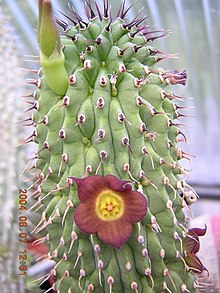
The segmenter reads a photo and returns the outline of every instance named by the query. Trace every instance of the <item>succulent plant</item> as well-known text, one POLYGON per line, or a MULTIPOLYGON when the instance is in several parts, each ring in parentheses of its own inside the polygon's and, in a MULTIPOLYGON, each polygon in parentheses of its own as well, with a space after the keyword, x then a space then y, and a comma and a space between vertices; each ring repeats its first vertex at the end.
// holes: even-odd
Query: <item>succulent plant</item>
POLYGON ((35 82, 37 89, 33 95, 35 100, 29 110, 35 110, 31 118, 35 128, 27 140, 35 142, 38 146, 33 167, 36 171, 36 180, 31 187, 36 187, 29 196, 37 200, 34 207, 43 214, 34 231, 37 235, 44 234, 37 242, 50 243, 50 253, 43 258, 56 261, 56 265, 44 278, 54 277, 53 289, 59 292, 121 292, 198 292, 197 275, 206 269, 196 255, 199 249, 199 236, 203 236, 206 230, 195 228, 188 231, 185 225, 184 206, 189 206, 196 201, 196 194, 186 182, 189 173, 180 164, 180 160, 189 156, 178 147, 178 142, 187 140, 177 119, 184 115, 178 112, 184 106, 177 106, 176 101, 183 99, 172 92, 171 87, 176 84, 185 85, 187 76, 185 71, 165 70, 157 65, 159 61, 174 56, 159 50, 152 46, 152 41, 165 35, 164 31, 152 31, 144 22, 146 18, 137 16, 127 24, 125 17, 132 6, 126 8, 125 1, 120 6, 116 18, 112 17, 109 1, 103 0, 103 9, 87 0, 85 4, 86 20, 82 19, 71 5, 72 16, 64 14, 70 23, 53 17, 51 0, 39 0, 38 38, 41 68, 35 82), (57 23, 64 30, 60 37, 57 23))

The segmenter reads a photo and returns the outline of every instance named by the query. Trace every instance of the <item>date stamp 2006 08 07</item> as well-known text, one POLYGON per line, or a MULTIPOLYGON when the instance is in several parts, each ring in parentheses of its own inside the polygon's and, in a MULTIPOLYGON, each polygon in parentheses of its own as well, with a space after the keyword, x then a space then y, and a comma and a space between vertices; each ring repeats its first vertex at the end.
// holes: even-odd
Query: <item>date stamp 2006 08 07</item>
MULTIPOLYGON (((19 189, 19 207, 18 205, 19 211, 19 216, 18 220, 19 230, 18 238, 19 236, 19 241, 23 243, 27 243, 27 233, 24 231, 26 231, 27 223, 27 217, 24 215, 27 209, 26 205, 27 203, 27 190, 25 189, 19 189)), ((26 263, 27 259, 27 250, 25 249, 21 250, 20 250, 18 255, 19 263, 19 268, 18 266, 20 276, 26 276, 27 274, 27 267, 26 263)))

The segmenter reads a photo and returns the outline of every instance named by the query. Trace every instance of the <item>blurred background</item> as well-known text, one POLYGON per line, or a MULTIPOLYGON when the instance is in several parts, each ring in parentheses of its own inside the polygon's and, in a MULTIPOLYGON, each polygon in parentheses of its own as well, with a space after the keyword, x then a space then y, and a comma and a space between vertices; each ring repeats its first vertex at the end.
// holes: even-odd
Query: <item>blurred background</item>
MULTIPOLYGON (((182 149, 198 158, 192 158, 192 162, 181 162, 187 169, 191 170, 188 182, 193 186, 200 198, 192 209, 195 218, 192 224, 202 226, 207 222, 208 228, 207 236, 202 239, 202 249, 212 251, 212 257, 206 257, 206 253, 201 256, 206 264, 211 262, 210 270, 212 282, 217 284, 214 289, 209 289, 205 292, 220 292, 218 285, 219 280, 220 212, 220 96, 219 80, 220 76, 220 0, 137 0, 132 10, 128 15, 128 20, 144 7, 142 14, 149 16, 147 22, 155 29, 164 29, 168 31, 167 37, 154 41, 154 46, 165 52, 176 54, 178 58, 174 58, 160 62, 159 66, 169 69, 187 70, 188 80, 186 87, 179 85, 174 88, 174 93, 179 96, 188 97, 179 105, 186 105, 192 108, 187 111, 182 110, 183 114, 194 116, 180 119, 186 124, 183 128, 188 140, 188 145, 179 143, 182 149)), ((37 55, 38 51, 36 39, 37 7, 37 0, 0 0, 0 24, 1 28, 0 37, 1 68, 0 93, 2 124, 0 130, 5 138, 5 145, 1 140, 1 148, 2 156, 0 168, 0 190, 2 194, 16 194, 19 177, 25 154, 26 158, 30 157, 33 150, 29 146, 24 149, 14 150, 16 140, 11 141, 4 133, 23 132, 12 126, 12 122, 17 116, 21 116, 23 104, 15 98, 19 92, 31 93, 30 88, 26 90, 17 83, 26 77, 25 73, 14 68, 23 67, 27 68, 30 66, 38 68, 39 64, 31 63, 24 60, 35 58, 27 55, 37 55), (5 184, 6 168, 11 155, 11 174, 7 174, 15 186, 5 184), (7 105, 2 108, 3 102, 6 95, 8 98, 7 105)), ((64 18, 59 11, 68 12, 68 2, 72 4, 80 15, 84 16, 82 0, 52 0, 54 7, 54 14, 60 18, 64 18)), ((5 215, 10 215, 13 207, 13 196, 9 196, 10 200, 1 195, 0 203, 5 215)), ((8 225, 2 225, 1 233, 5 238, 7 227, 13 227, 13 216, 8 216, 8 225)), ((110 1, 114 15, 119 1, 110 1)), ((97 4, 102 8, 102 0, 96 0, 97 4)), ((132 2, 127 0, 125 5, 129 6, 132 2)), ((7 218, 2 212, 2 221, 7 218)))

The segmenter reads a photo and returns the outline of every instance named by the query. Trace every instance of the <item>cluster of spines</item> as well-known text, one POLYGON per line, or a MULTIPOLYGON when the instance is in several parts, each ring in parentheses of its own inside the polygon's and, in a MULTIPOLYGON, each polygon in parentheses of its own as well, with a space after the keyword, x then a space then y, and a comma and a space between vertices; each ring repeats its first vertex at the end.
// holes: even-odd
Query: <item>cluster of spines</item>
POLYGON ((183 99, 166 90, 169 84, 186 84, 186 73, 177 71, 169 72, 155 66, 158 61, 174 56, 158 51, 147 43, 156 37, 146 26, 140 26, 143 19, 135 19, 127 25, 123 19, 127 12, 123 2, 116 20, 111 20, 108 2, 104 1, 104 18, 98 8, 99 21, 96 17, 89 1, 87 5, 87 15, 90 20, 88 24, 71 8, 75 18, 73 27, 62 20, 57 21, 64 29, 66 35, 62 38, 63 50, 65 57, 65 67, 68 73, 68 89, 63 97, 57 96, 48 86, 41 71, 40 78, 34 82, 39 89, 34 95, 35 101, 29 110, 36 110, 31 119, 36 128, 31 136, 27 138, 26 142, 34 141, 40 145, 34 159, 38 159, 33 167, 40 170, 37 180, 31 187, 38 186, 30 196, 36 198, 38 202, 29 209, 40 210, 46 207, 34 232, 39 233, 43 230, 49 230, 38 242, 51 242, 51 254, 45 257, 57 259, 57 264, 51 273, 59 277, 55 287, 59 291, 61 287, 72 289, 79 288, 88 292, 102 292, 104 286, 107 292, 119 292, 122 284, 125 291, 143 292, 172 291, 177 289, 187 293, 197 286, 189 277, 187 285, 182 280, 188 277, 187 266, 184 260, 182 242, 185 235, 183 207, 183 197, 188 206, 195 201, 196 195, 179 175, 187 176, 187 171, 179 165, 177 161, 189 156, 177 147, 177 142, 187 139, 174 120, 183 115, 177 112, 182 107, 172 103, 174 99, 183 99), (78 202, 75 187, 69 175, 84 177, 93 174, 113 174, 123 179, 128 178, 135 183, 137 189, 147 195, 149 202, 149 213, 143 221, 135 226, 132 238, 118 252, 104 245, 94 236, 89 239, 79 231, 73 222, 73 211, 78 202), (93 265, 87 263, 89 254, 95 256, 93 265), (163 228, 170 231, 170 235, 163 234, 163 228), (177 275, 176 262, 181 270, 177 275), (121 277, 120 283, 117 278, 120 273, 121 277), (184 197, 179 196, 179 190, 184 197), (172 240, 170 244, 166 239, 172 240))

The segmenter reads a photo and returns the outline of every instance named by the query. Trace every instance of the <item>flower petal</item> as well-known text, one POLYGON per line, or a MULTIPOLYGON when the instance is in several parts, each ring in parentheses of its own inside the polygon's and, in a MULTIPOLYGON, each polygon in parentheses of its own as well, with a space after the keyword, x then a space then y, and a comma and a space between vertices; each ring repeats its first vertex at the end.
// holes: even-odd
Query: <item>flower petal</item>
POLYGON ((104 179, 104 177, 98 175, 94 175, 84 178, 80 179, 75 177, 71 177, 71 175, 69 178, 75 181, 78 187, 78 196, 81 202, 84 202, 91 199, 92 198, 94 199, 104 188, 108 187, 104 179))
POLYGON ((185 258, 184 258, 187 264, 193 272, 198 273, 202 273, 205 268, 199 258, 195 255, 191 253, 187 253, 187 257, 186 255, 185 258))
POLYGON ((198 252, 200 248, 200 244, 198 236, 196 237, 186 236, 184 239, 184 247, 186 251, 190 253, 194 253, 194 254, 198 252))
POLYGON ((128 183, 132 182, 130 181, 121 180, 116 177, 112 175, 107 175, 103 178, 105 178, 106 182, 108 185, 112 190, 121 192, 124 191, 128 191, 132 190, 132 186, 128 183))
POLYGON ((102 221, 97 217, 95 213, 95 209, 93 207, 94 204, 92 200, 91 200, 77 206, 74 212, 74 219, 77 226, 81 231, 87 234, 92 234, 97 232, 103 225, 103 221, 102 221))
POLYGON ((204 229, 200 228, 195 228, 189 229, 188 234, 192 236, 196 236, 194 235, 199 236, 203 236, 205 235, 207 230, 207 227, 206 224, 204 229))
POLYGON ((144 195, 134 190, 133 191, 127 192, 126 193, 124 197, 123 195, 123 199, 125 203, 125 209, 123 217, 124 220, 125 218, 127 222, 136 223, 142 220, 146 214, 147 210, 148 203, 147 200, 144 195))
POLYGON ((99 238, 101 240, 109 245, 113 246, 113 247, 118 249, 128 240, 132 233, 132 229, 133 229, 132 225, 129 223, 124 222, 120 220, 115 221, 109 222, 103 227, 104 228, 99 229, 98 234, 97 232, 99 238))

